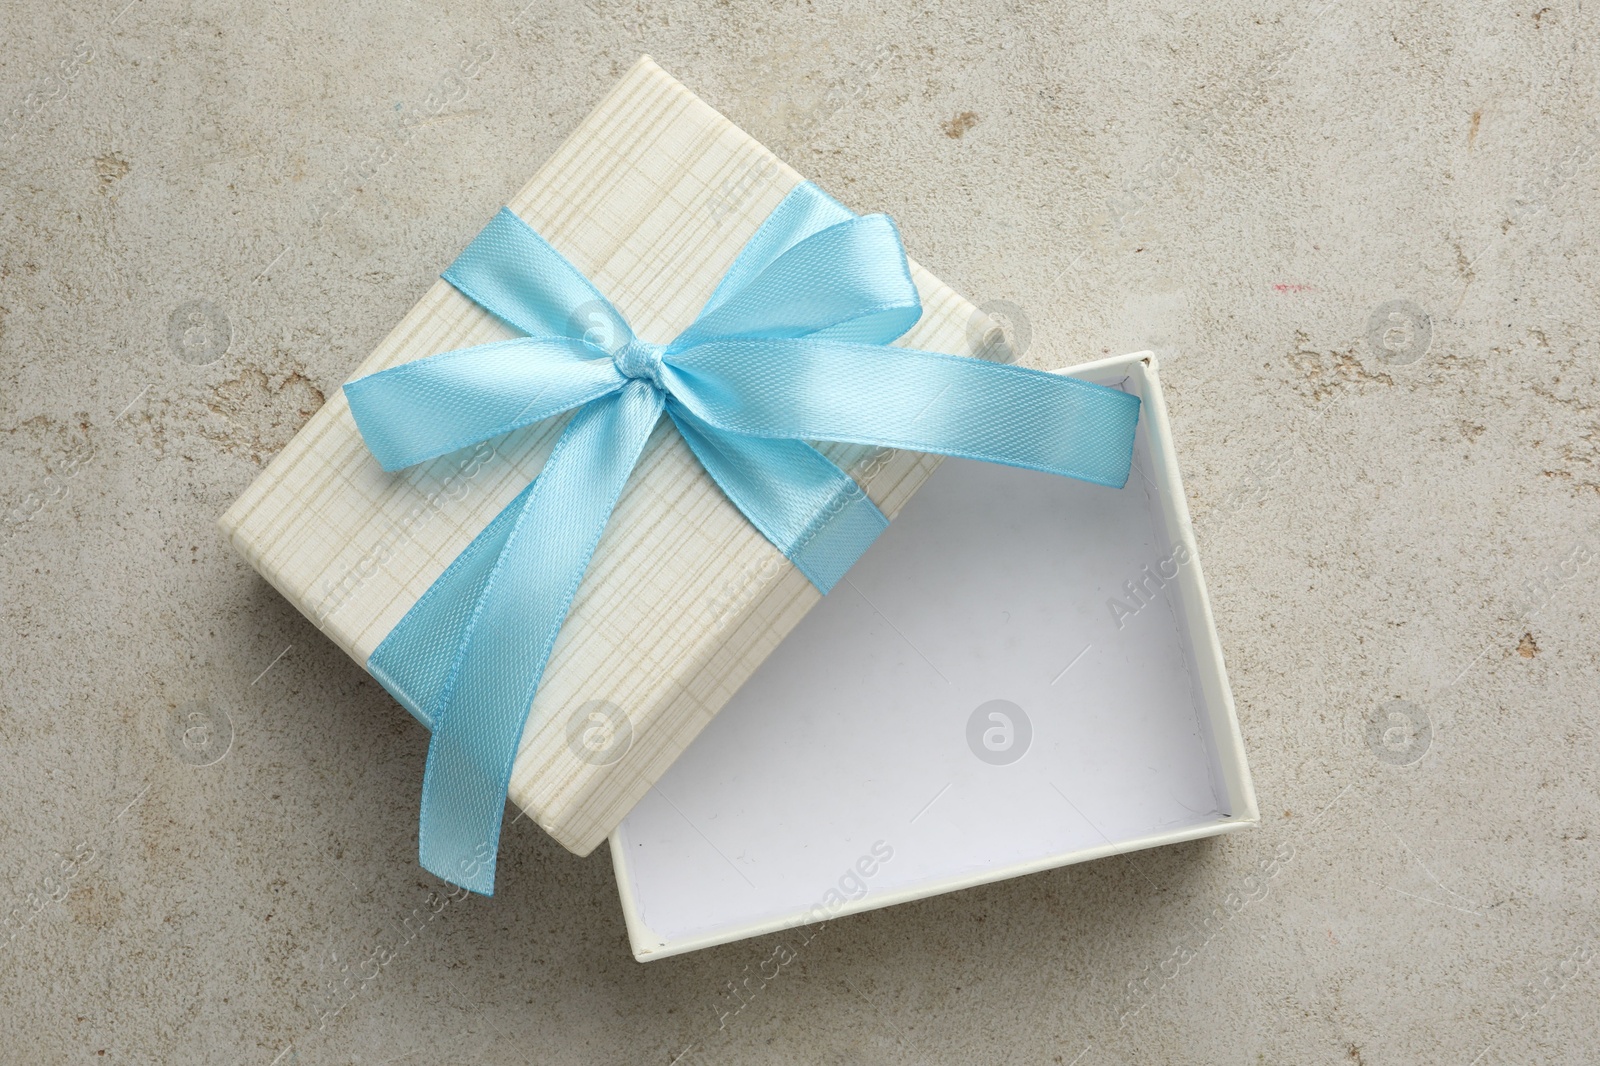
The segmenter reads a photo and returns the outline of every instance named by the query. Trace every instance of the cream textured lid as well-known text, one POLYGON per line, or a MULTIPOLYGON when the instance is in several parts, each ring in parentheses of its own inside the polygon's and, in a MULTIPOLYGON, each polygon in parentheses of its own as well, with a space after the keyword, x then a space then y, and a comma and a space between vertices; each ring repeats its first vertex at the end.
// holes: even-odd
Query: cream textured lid
MULTIPOLYGON (((565 847, 584 855, 600 843, 818 599, 817 591, 726 499, 666 419, 661 419, 617 505, 550 658, 522 737, 509 796, 565 847)), ((644 56, 508 205, 605 292, 641 338, 665 342, 690 324, 750 235, 802 177, 644 56)), ((538 472, 567 419, 562 417, 398 473, 384 473, 368 454, 341 391, 334 394, 219 521, 252 566, 361 664, 449 563, 538 472)), ((516 335, 442 280, 433 286, 351 377, 435 354, 516 335)), ((997 329, 974 307, 912 263, 925 313, 900 344, 960 354, 991 353, 1002 343, 997 329)), ((824 443, 821 450, 852 475, 891 518, 939 463, 935 456, 824 443)))

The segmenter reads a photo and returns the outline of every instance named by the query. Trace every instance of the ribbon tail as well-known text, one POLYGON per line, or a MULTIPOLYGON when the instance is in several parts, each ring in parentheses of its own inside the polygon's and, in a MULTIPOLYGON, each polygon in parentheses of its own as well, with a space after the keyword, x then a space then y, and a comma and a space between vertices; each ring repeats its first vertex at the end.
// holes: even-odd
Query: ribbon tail
POLYGON ((860 443, 968 458, 1026 468, 1120 488, 1129 477, 1140 399, 1131 393, 1029 368, 895 346, 867 345, 828 337, 781 339, 733 339, 708 341, 671 357, 675 399, 713 429, 761 437, 860 443))
POLYGON ((369 656, 366 670, 425 727, 433 729, 433 714, 454 668, 456 652, 463 646, 489 578, 505 548, 508 537, 525 508, 537 482, 535 478, 473 540, 432 584, 369 656))
MULTIPOLYGON (((432 644, 431 654, 450 659, 441 682, 436 663, 431 676, 439 688, 424 712, 432 727, 422 795, 419 849, 422 866, 442 879, 481 894, 492 895, 499 835, 512 767, 545 665, 599 538, 662 409, 663 396, 646 383, 630 382, 620 392, 588 404, 573 418, 539 476, 464 554, 473 556, 459 570, 456 594, 418 600, 416 629, 404 643, 411 654, 430 654, 423 632, 458 636, 455 644, 432 644)), ((386 659, 382 645, 373 660, 386 659)))

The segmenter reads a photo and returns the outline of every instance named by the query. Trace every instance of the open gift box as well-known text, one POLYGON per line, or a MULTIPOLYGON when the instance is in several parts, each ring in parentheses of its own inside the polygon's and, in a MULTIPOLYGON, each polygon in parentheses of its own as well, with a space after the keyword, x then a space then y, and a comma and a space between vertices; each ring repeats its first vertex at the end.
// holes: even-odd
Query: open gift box
POLYGON ((644 57, 219 520, 240 553, 432 731, 418 844, 423 866, 452 883, 489 893, 505 795, 570 851, 583 855, 611 837, 638 954, 654 956, 1120 848, 1221 830, 1255 817, 1152 372, 1136 358, 1079 368, 1098 385, 1004 365, 1004 336, 986 316, 906 256, 889 219, 856 217, 644 57), (888 531, 824 602, 822 595, 940 466, 936 453, 975 456, 1119 486, 1139 454, 1126 490, 956 462, 940 481, 979 500, 923 504, 936 517, 888 531), (1083 805, 1084 827, 1043 834, 1051 794, 1083 805), (1187 712, 1186 754, 1155 758, 1142 749, 1174 729, 1187 712), (1104 629, 1109 575, 1130 581, 1112 641, 1104 629), (1153 640, 1181 587, 1184 630, 1153 640), (1135 787, 1135 761, 1171 802, 1135 787))
POLYGON ((1257 807, 1189 519, 1154 360, 1141 353, 1071 368, 1071 375, 1136 393, 1143 400, 1130 483, 1121 491, 1017 469, 953 459, 944 462, 875 544, 767 660, 622 822, 609 841, 631 944, 641 962, 1116 853, 1240 830, 1258 822, 1257 807))

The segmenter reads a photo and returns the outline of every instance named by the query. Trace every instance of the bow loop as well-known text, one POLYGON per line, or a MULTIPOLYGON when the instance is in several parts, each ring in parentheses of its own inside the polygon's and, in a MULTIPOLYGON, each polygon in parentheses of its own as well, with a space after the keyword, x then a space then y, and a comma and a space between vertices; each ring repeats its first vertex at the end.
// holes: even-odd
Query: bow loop
POLYGON ((722 293, 667 350, 675 354, 711 340, 784 339, 816 335, 872 343, 888 343, 906 332, 921 316, 921 304, 894 223, 882 214, 839 221, 795 241, 751 274, 733 291, 722 293))
POLYGON ((586 341, 565 337, 527 337, 453 351, 394 367, 347 383, 343 389, 363 440, 385 471, 396 471, 544 420, 618 390, 626 380, 611 360, 586 341))

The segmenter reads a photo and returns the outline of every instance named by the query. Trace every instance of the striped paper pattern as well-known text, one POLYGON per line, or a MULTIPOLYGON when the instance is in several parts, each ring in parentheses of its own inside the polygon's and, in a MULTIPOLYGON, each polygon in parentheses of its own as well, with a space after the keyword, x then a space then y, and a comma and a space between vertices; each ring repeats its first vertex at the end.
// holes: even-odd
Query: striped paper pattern
MULTIPOLYGON (((581 855, 597 846, 819 598, 817 591, 734 509, 663 417, 619 502, 556 644, 522 738, 509 796, 561 844, 581 855), (621 757, 602 765, 568 728, 597 710, 631 734, 621 757)), ((644 56, 509 205, 607 294, 642 338, 665 342, 687 327, 748 238, 801 177, 644 56)), ((249 563, 360 664, 459 552, 539 471, 567 419, 559 418, 402 472, 387 475, 368 454, 341 392, 335 392, 218 523, 249 563)), ((512 332, 440 280, 351 377, 457 348, 508 338, 512 332)), ((954 353, 994 356, 1005 344, 995 325, 915 263, 911 264, 925 314, 900 344, 954 353)), ((821 446, 891 518, 937 466, 937 457, 828 443, 821 446)))

